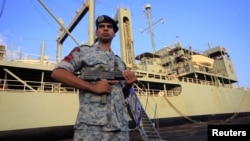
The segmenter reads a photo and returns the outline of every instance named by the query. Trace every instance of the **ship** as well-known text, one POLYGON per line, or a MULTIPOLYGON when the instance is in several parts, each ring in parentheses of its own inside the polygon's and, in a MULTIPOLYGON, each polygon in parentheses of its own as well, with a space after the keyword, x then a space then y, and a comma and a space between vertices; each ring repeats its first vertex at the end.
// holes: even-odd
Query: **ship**
MULTIPOLYGON (((184 48, 180 42, 167 46, 152 52, 144 52, 136 56, 134 54, 131 14, 129 10, 125 8, 119 8, 115 17, 119 25, 119 29, 121 57, 129 68, 136 73, 138 82, 134 84, 129 101, 130 109, 131 132, 138 129, 145 140, 151 137, 146 133, 147 129, 146 119, 155 132, 154 136, 158 139, 162 139, 157 131, 157 127, 163 127, 188 123, 199 123, 212 120, 220 120, 229 121, 239 117, 243 117, 250 116, 250 89, 243 87, 236 87, 234 84, 238 82, 236 72, 229 53, 226 48, 220 45, 211 47, 203 52, 194 51, 192 47, 188 48, 184 48)), ((43 43, 39 59, 23 58, 12 60, 6 60, 6 45, 0 45, 0 140, 7 140, 10 138, 18 138, 25 135, 28 139, 35 136, 40 139, 49 135, 57 139, 67 136, 71 136, 79 105, 78 96, 78 89, 69 87, 55 81, 50 76, 56 62, 50 62, 47 56, 44 55, 45 44, 43 43)), ((70 33, 86 13, 94 11, 94 3, 90 0, 83 4, 81 9, 77 12, 76 16, 69 26, 65 27, 58 21, 57 21, 61 27, 60 34, 58 38, 58 48, 57 61, 60 60, 61 47, 65 39, 71 35, 70 33)), ((89 33, 94 33, 94 14, 90 14, 89 33)), ((94 35, 91 34, 88 43, 91 44, 95 43, 94 35)), ((148 4, 145 8, 150 13, 150 5, 148 4)))

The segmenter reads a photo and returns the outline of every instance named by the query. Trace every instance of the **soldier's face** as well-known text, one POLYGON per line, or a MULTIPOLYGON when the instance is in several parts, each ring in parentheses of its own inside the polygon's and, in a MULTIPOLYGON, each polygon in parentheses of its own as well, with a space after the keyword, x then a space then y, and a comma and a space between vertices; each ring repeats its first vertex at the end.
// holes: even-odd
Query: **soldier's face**
POLYGON ((112 40, 115 34, 114 31, 112 24, 108 23, 103 23, 99 24, 97 29, 96 32, 96 36, 100 39, 110 39, 112 40))

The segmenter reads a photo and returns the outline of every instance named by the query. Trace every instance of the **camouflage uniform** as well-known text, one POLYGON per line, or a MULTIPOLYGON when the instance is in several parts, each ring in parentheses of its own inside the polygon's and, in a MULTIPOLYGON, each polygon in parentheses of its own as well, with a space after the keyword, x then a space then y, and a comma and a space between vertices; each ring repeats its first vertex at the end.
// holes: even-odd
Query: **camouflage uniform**
MULTIPOLYGON (((107 94, 107 99, 105 104, 101 103, 101 96, 80 89, 79 97, 80 101, 80 107, 74 128, 75 130, 74 141, 93 140, 112 140, 112 141, 116 139, 120 141, 124 140, 125 141, 129 141, 128 130, 128 120, 125 101, 122 88, 124 87, 124 81, 120 81, 116 84, 112 85, 111 94, 107 94)), ((96 46, 90 47, 85 46, 81 46, 73 49, 69 55, 65 57, 62 61, 57 64, 56 68, 63 68, 73 73, 79 71, 83 74, 85 70, 94 70, 111 71, 118 70, 123 71, 126 67, 122 60, 112 52, 114 51, 106 52, 101 48, 96 46)))

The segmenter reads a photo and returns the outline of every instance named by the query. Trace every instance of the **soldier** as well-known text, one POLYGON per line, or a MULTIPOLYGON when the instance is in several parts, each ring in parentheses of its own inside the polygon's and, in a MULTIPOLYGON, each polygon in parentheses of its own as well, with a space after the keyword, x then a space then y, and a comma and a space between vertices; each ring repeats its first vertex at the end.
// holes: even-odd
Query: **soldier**
POLYGON ((128 118, 126 109, 125 98, 127 98, 130 92, 130 88, 137 79, 134 72, 127 69, 124 62, 117 56, 114 53, 111 49, 111 42, 119 28, 113 19, 106 15, 101 15, 96 20, 96 34, 98 41, 96 45, 75 47, 68 55, 57 64, 51 75, 52 78, 67 85, 80 89, 79 96, 80 106, 74 128, 74 141, 110 141, 108 140, 117 141, 129 141, 128 124, 128 118), (74 75, 75 72, 79 72, 83 73, 87 70, 116 71, 114 70, 121 71, 124 78, 124 80, 112 80, 86 81, 74 75), (103 100, 103 95, 106 95, 106 99, 103 100))

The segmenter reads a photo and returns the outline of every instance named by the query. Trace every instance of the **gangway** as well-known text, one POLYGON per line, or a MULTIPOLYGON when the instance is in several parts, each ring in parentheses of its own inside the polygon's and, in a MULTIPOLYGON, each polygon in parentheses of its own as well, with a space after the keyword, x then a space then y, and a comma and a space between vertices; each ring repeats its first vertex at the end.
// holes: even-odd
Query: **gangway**
POLYGON ((143 140, 144 141, 162 141, 162 139, 159 133, 145 111, 133 88, 131 88, 129 99, 128 98, 129 104, 129 112, 131 117, 135 123, 136 127, 136 128, 134 129, 139 130, 141 136, 143 140))

